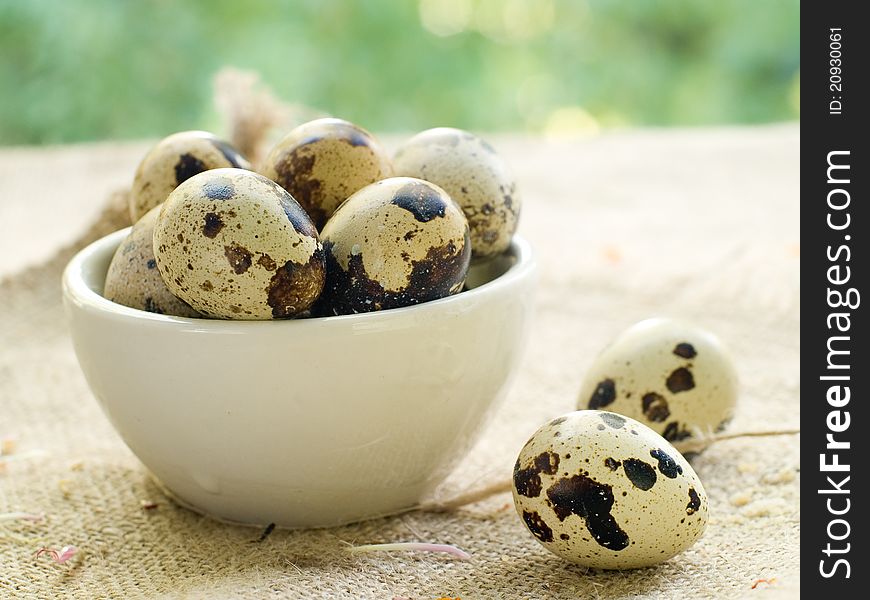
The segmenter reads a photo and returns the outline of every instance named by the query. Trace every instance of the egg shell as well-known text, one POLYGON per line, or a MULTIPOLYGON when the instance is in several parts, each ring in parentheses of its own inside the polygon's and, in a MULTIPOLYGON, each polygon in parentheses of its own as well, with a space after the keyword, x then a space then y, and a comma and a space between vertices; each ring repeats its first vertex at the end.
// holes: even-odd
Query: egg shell
POLYGON ((697 475, 684 457, 659 435, 637 421, 610 412, 585 410, 566 414, 541 427, 521 450, 513 474, 515 508, 529 530, 546 549, 569 561, 589 567, 608 569, 627 569, 650 566, 663 562, 689 547, 702 536, 708 519, 707 495, 697 475))
POLYGON ((369 132, 347 121, 333 118, 323 118, 306 123, 294 129, 273 148, 260 170, 266 176, 280 184, 302 205, 317 227, 321 229, 340 204, 354 193, 367 185, 392 176, 392 166, 387 155, 369 132))
POLYGON ((701 328, 680 320, 658 318, 642 321, 624 331, 598 356, 586 374, 578 399, 578 408, 603 409, 632 417, 661 434, 670 441, 679 441, 700 433, 707 434, 724 429, 734 414, 738 392, 737 376, 731 357, 718 338, 701 328))
POLYGON ((444 189, 462 208, 469 223, 473 257, 497 256, 507 250, 518 225, 521 204, 514 179, 505 162, 486 141, 466 131, 452 128, 436 128, 419 133, 400 147, 394 158, 395 175, 415 177, 434 183, 444 189))
POLYGON ((182 300, 173 295, 165 284, 158 269, 152 246, 153 233, 160 208, 159 205, 147 213, 133 226, 129 234, 116 250, 107 272, 103 296, 112 301, 129 307, 156 313, 185 317, 199 317, 199 313, 182 300))
POLYGON ((212 169, 229 167, 249 169, 250 165, 246 159, 228 143, 205 131, 186 131, 171 135, 163 139, 149 151, 137 168, 132 187, 129 206, 132 221, 135 222, 148 211, 164 202, 172 190, 192 176, 204 171, 212 169))
POLYGON ((153 242, 158 268, 170 290, 203 314, 220 318, 257 320, 291 317, 308 309, 322 290, 325 277, 325 267, 322 248, 314 225, 295 200, 277 184, 259 174, 239 169, 215 169, 195 175, 173 191, 159 212, 153 242))
POLYGON ((343 203, 323 229, 322 237, 327 264, 327 281, 316 311, 320 314, 345 314, 393 308, 421 303, 458 293, 463 287, 470 259, 470 249, 468 224, 461 210, 442 189, 430 183, 412 178, 390 178, 367 186, 343 203))

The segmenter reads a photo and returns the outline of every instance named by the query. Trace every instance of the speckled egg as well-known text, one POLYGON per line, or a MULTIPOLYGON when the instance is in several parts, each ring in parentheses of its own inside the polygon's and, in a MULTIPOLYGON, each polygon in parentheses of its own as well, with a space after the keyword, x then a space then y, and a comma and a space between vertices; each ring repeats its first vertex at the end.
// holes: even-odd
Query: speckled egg
POLYGON ((421 303, 454 294, 462 289, 469 265, 470 253, 468 224, 461 210, 442 189, 430 183, 412 178, 391 178, 367 186, 348 199, 334 214, 321 232, 327 264, 327 280, 321 299, 315 307, 318 314, 338 315, 394 308, 421 303))
POLYGON ((388 157, 374 138, 365 130, 347 121, 333 118, 323 118, 306 123, 293 130, 274 147, 260 169, 262 173, 282 186, 301 204, 318 228, 322 228, 340 204, 354 193, 369 184, 392 176, 392 167, 388 157))
POLYGON ((323 251, 314 225, 295 200, 279 185, 256 173, 239 169, 215 169, 193 176, 173 191, 159 212, 153 240, 158 269, 170 290, 203 314, 228 319, 267 319, 292 317, 308 309, 322 290, 325 274, 323 251))
POLYGON ((509 247, 513 233, 517 228, 521 204, 513 177, 504 161, 486 141, 466 131, 450 128, 436 128, 419 133, 400 147, 393 160, 396 175, 419 178, 436 184, 442 188, 460 205, 469 223, 473 257, 487 257, 502 253, 509 247))
POLYGON ((207 132, 201 131, 185 131, 168 136, 151 149, 139 165, 135 174, 130 197, 130 212, 132 221, 135 222, 153 208, 163 203, 171 192, 179 185, 194 175, 210 169, 230 167, 247 169, 251 168, 248 161, 228 143, 207 132))
POLYGON ((152 240, 157 217, 160 207, 158 206, 147 213, 133 226, 130 233, 119 246, 109 266, 104 287, 104 297, 112 301, 129 307, 156 313, 185 317, 198 317, 198 313, 186 303, 171 293, 165 284, 159 272, 153 250, 152 240))
POLYGON ((663 562, 689 547, 701 537, 708 519, 708 503, 705 491, 698 477, 684 457, 658 434, 635 420, 605 411, 584 410, 566 414, 541 427, 521 450, 513 475, 513 495, 516 509, 530 531, 545 548, 564 559, 589 567, 608 569, 627 569, 650 566, 663 562))
POLYGON ((635 418, 671 441, 677 442, 698 433, 707 434, 724 429, 734 414, 738 391, 737 375, 730 356, 718 339, 711 333, 683 321, 658 318, 643 321, 626 330, 598 356, 587 373, 579 394, 578 408, 604 409, 635 418))

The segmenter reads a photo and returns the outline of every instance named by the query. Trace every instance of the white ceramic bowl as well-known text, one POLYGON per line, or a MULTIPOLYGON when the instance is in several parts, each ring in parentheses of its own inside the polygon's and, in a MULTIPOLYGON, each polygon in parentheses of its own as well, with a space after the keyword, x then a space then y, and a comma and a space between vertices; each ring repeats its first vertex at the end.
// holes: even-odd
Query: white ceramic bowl
POLYGON ((396 512, 413 505, 440 483, 471 446, 487 417, 505 395, 511 374, 517 369, 533 304, 534 262, 528 243, 516 237, 507 256, 471 269, 468 290, 455 296, 407 308, 356 315, 287 321, 246 322, 181 318, 150 313, 115 304, 101 296, 109 261, 129 230, 121 230, 90 245, 73 257, 63 276, 64 299, 76 354, 90 387, 117 432, 166 490, 186 505, 217 518, 243 523, 303 527, 330 526, 396 512))

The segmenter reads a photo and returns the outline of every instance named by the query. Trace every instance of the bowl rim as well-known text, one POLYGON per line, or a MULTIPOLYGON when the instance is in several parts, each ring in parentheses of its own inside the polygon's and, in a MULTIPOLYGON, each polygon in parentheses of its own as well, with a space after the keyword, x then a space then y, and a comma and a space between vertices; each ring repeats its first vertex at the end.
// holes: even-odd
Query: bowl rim
POLYGON ((72 257, 63 271, 62 279, 63 297, 79 307, 125 320, 138 320, 144 322, 169 324, 199 330, 236 330, 241 327, 246 328, 269 326, 293 327, 322 325, 326 323, 360 324, 383 319, 387 316, 421 315, 427 312, 459 307, 471 300, 497 292, 535 272, 536 264, 532 248, 528 241, 516 234, 512 238, 510 247, 517 260, 501 275, 479 286, 454 295, 415 305, 380 311, 299 319, 249 320, 237 320, 184 317, 154 313, 122 305, 107 299, 88 285, 83 275, 86 265, 109 246, 117 247, 130 232, 131 226, 109 234, 92 242, 81 249, 72 257))

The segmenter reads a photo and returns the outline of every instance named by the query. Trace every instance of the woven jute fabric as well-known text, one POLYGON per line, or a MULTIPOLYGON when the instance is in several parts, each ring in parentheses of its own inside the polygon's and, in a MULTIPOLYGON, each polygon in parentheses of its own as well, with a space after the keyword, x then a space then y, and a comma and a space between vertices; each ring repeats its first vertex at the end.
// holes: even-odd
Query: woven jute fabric
MULTIPOLYGON (((222 524, 175 505, 163 496, 105 419, 80 373, 65 326, 59 285, 62 268, 78 247, 125 224, 124 196, 108 194, 129 180, 148 143, 0 150, 0 413, 0 436, 15 440, 14 453, 0 460, 0 512, 43 512, 42 522, 0 521, 0 596, 14 598, 128 598, 132 597, 237 598, 671 598, 796 597, 799 566, 799 435, 718 441, 693 462, 710 498, 709 528, 698 544, 659 567, 625 572, 590 571, 548 554, 525 529, 506 492, 449 513, 415 512, 327 530, 273 532, 260 542, 261 530, 222 524), (473 555, 470 561, 423 553, 349 554, 348 544, 419 541, 455 544, 473 555), (80 553, 62 565, 34 555, 39 548, 76 545, 80 553)), ((797 428, 799 421, 799 129, 796 124, 765 127, 617 132, 585 140, 545 140, 515 136, 492 138, 516 171, 525 202, 520 231, 534 246, 540 270, 536 315, 526 353, 509 396, 468 457, 436 493, 440 499, 507 477, 526 438, 546 420, 573 409, 585 368, 612 337, 637 320, 658 315, 686 317, 716 332, 732 348, 741 380, 739 407, 732 432, 797 428)))

